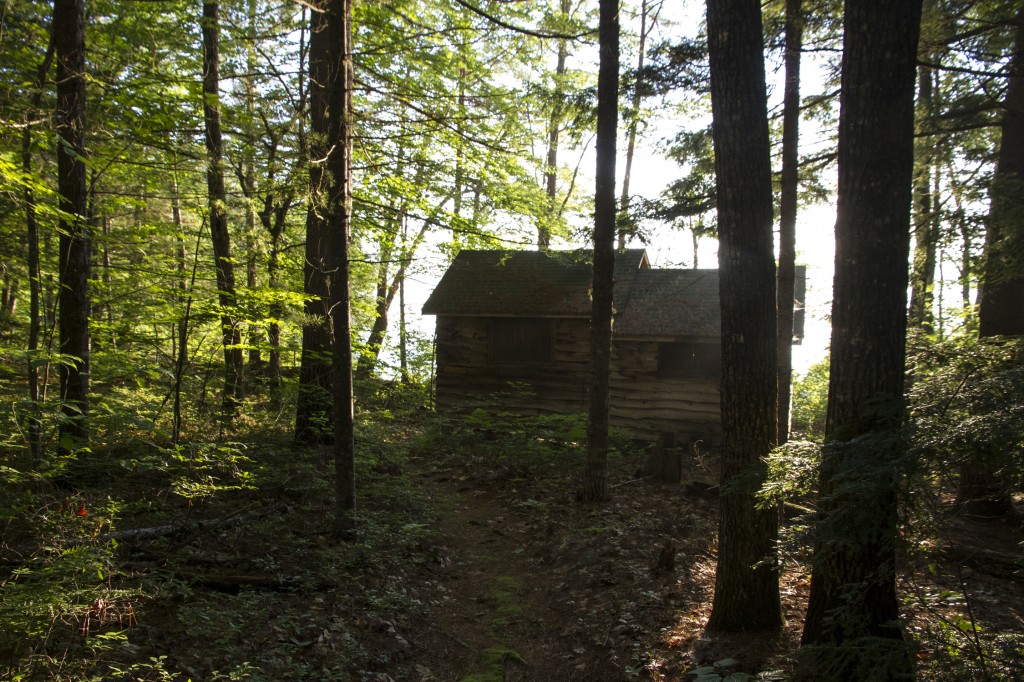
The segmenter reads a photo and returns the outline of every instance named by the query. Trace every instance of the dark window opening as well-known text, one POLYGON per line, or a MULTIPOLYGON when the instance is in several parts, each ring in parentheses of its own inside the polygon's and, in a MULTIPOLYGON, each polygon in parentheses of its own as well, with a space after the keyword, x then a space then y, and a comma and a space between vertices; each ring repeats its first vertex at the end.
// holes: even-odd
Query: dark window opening
POLYGON ((490 321, 488 351, 490 364, 549 364, 553 361, 554 339, 553 321, 549 319, 523 318, 495 318, 490 321))
POLYGON ((721 373, 721 352, 719 344, 709 343, 672 342, 659 344, 658 369, 658 377, 665 379, 701 378, 718 379, 721 373))

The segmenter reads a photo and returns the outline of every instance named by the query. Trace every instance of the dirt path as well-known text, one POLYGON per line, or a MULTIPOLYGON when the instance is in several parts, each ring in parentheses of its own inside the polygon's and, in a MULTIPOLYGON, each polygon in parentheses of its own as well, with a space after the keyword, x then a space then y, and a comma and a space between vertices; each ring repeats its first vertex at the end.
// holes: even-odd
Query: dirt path
POLYGON ((441 540, 437 550, 442 558, 430 604, 410 635, 420 653, 412 664, 413 680, 510 680, 573 679, 574 660, 562 652, 561 639, 571 612, 551 594, 551 577, 533 552, 537 543, 526 518, 490 493, 444 473, 429 473, 421 477, 440 507, 438 534, 441 540))
POLYGON ((446 469, 428 468, 413 475, 438 508, 436 563, 421 580, 423 610, 404 625, 413 651, 391 675, 394 680, 454 682, 588 680, 597 682, 644 679, 678 680, 690 661, 690 637, 673 633, 694 631, 693 623, 703 623, 707 581, 714 569, 708 542, 712 539, 713 500, 689 497, 681 490, 629 479, 621 480, 611 503, 595 507, 580 506, 571 498, 572 473, 538 476, 523 472, 494 472, 473 476, 446 469), (667 548, 675 562, 674 568, 660 570, 656 564, 667 548))

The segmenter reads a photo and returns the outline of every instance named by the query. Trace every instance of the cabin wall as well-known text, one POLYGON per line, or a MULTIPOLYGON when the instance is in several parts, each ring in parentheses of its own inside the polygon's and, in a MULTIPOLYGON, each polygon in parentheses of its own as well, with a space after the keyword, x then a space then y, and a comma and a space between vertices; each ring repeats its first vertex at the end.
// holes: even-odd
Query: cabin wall
POLYGON ((492 357, 489 339, 491 323, 489 318, 438 316, 436 326, 436 361, 437 365, 435 399, 439 411, 491 406, 506 411, 534 415, 585 411, 587 407, 587 389, 589 346, 589 322, 584 319, 552 319, 552 352, 549 361, 534 364, 505 362, 499 357, 492 357))
MULTIPOLYGON (((553 351, 550 362, 535 364, 508 364, 489 356, 490 321, 486 317, 439 317, 437 321, 437 345, 436 404, 440 411, 481 407, 532 415, 562 413, 587 412, 588 406, 589 356, 589 321, 582 319, 553 319, 553 351)), ((701 439, 710 447, 720 442, 721 432, 718 377, 665 378, 659 371, 659 351, 664 340, 617 340, 613 342, 610 383, 610 424, 631 430, 641 440, 658 440, 662 432, 674 432, 678 443, 701 439)), ((706 343, 717 344, 717 339, 702 339, 706 343)))
MULTIPOLYGON (((613 346, 610 381, 610 421, 612 425, 632 429, 637 437, 644 440, 658 440, 662 432, 673 432, 680 443, 702 439, 707 446, 717 445, 721 438, 720 400, 719 379, 716 372, 714 377, 666 378, 659 373, 659 353, 663 342, 651 340, 614 340, 613 346)), ((717 348, 717 339, 701 339, 706 343, 717 348)))

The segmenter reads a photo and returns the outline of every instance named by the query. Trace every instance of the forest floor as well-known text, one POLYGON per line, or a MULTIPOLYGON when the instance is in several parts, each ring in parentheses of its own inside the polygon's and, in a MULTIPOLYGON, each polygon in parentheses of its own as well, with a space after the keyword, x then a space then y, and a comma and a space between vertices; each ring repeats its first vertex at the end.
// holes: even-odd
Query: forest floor
MULTIPOLYGON (((582 446, 544 421, 456 423, 421 414, 380 419, 360 431, 360 525, 353 540, 333 539, 330 448, 296 448, 277 436, 222 447, 238 454, 231 477, 194 450, 186 460, 196 476, 239 483, 188 495, 160 467, 126 466, 124 450, 96 453, 82 470, 69 469, 78 490, 52 497, 48 513, 70 515, 80 538, 118 538, 84 604, 51 621, 40 643, 13 649, 0 635, 0 672, 29 679, 224 680, 351 680, 411 682, 690 680, 693 667, 719 665, 713 679, 783 679, 793 668, 809 580, 798 549, 787 555, 781 588, 787 624, 781 633, 710 637, 704 633, 714 587, 717 504, 712 458, 688 458, 684 483, 665 486, 641 475, 648 454, 624 446, 610 457, 611 502, 603 505, 580 505, 574 497, 582 446), (122 497, 115 529, 104 509, 114 490, 122 497)), ((907 633, 918 642, 921 680, 1024 679, 1024 603, 1018 526, 945 520, 943 534, 927 532, 912 541, 901 586, 907 633)), ((0 564, 30 566, 27 540, 6 527, 0 564)), ((31 579, 5 582, 5 597, 30 584, 31 579)))
MULTIPOLYGON (((798 636, 799 588, 786 588, 786 606, 791 625, 778 636, 754 635, 713 640, 701 637, 713 590, 717 504, 709 472, 697 468, 688 486, 667 486, 634 476, 643 459, 625 458, 612 466, 613 500, 606 505, 588 506, 575 502, 576 467, 563 467, 542 477, 516 467, 469 471, 458 462, 413 462, 424 489, 439 503, 438 550, 451 559, 422 577, 429 587, 428 607, 408 621, 406 635, 416 645, 412 655, 390 674, 395 680, 681 680, 694 665, 734 659, 721 670, 763 670, 770 661, 781 672, 798 636)), ((799 583, 801 576, 787 575, 787 582, 799 583)))

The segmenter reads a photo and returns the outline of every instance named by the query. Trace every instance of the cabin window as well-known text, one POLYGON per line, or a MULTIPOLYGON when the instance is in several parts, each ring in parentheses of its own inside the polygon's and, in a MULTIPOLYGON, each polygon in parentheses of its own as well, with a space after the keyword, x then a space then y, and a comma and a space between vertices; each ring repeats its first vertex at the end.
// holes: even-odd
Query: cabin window
POLYGON ((553 361, 554 339, 553 321, 549 319, 523 318, 495 318, 490 320, 489 333, 489 360, 491 364, 548 364, 553 361))
POLYGON ((659 344, 658 369, 659 378, 668 379, 719 378, 721 371, 721 353, 719 344, 709 343, 675 342, 659 344))

